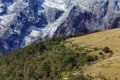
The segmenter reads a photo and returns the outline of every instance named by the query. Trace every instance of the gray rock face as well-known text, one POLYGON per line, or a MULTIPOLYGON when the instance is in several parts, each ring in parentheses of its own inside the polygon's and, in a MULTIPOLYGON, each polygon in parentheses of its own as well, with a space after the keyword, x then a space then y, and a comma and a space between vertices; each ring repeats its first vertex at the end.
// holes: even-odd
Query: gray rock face
POLYGON ((68 34, 73 34, 77 33, 81 31, 85 32, 89 32, 99 30, 104 30, 114 28, 120 27, 119 21, 120 23, 120 16, 119 18, 120 14, 119 6, 118 3, 119 5, 119 0, 115 1, 116 0, 101 0, 97 1, 93 0, 96 2, 92 3, 92 6, 89 6, 89 10, 83 10, 78 4, 73 6, 71 9, 69 14, 66 20, 59 26, 55 32, 54 36, 60 36, 65 34, 70 35, 68 34))
POLYGON ((43 33, 42 38, 50 38, 54 36, 59 36, 73 34, 77 33, 81 31, 85 32, 89 32, 99 30, 104 30, 108 29, 115 28, 119 27, 119 23, 120 19, 119 21, 120 11, 120 0, 73 0, 75 1, 71 0, 68 0, 64 1, 65 5, 63 11, 64 9, 64 12, 60 18, 51 24, 47 24, 49 25, 43 30, 43 33))
POLYGON ((54 36, 59 36, 73 34, 81 32, 88 32, 98 30, 103 30, 120 27, 120 0, 0 0, 0 53, 1 55, 13 50, 20 48, 22 48, 38 40, 38 39, 42 39, 44 40, 50 38, 52 38, 54 36))

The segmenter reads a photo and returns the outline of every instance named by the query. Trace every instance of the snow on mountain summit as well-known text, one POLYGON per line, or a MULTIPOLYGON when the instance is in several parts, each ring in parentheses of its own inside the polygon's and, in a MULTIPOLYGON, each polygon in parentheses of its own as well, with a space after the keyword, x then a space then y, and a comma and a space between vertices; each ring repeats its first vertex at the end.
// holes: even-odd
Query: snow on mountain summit
POLYGON ((66 5, 64 0, 45 0, 44 4, 43 2, 43 7, 48 7, 55 8, 60 10, 64 10, 65 12, 66 8, 66 5))

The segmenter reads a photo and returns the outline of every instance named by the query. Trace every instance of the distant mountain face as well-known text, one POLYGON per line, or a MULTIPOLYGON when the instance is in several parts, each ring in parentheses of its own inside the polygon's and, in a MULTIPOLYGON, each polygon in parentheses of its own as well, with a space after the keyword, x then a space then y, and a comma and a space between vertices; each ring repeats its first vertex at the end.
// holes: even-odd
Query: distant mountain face
POLYGON ((0 0, 0 49, 1 55, 18 48, 23 48, 23 47, 28 45, 33 42, 37 41, 39 39, 46 39, 51 38, 54 36, 59 36, 73 34, 77 33, 81 31, 86 32, 88 32, 96 30, 104 30, 112 28, 120 27, 120 0, 0 0))

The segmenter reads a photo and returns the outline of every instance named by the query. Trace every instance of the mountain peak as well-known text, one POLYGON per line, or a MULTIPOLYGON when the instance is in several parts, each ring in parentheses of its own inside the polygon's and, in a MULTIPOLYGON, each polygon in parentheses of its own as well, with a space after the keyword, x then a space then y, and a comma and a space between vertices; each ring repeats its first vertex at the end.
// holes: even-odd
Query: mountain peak
POLYGON ((1 45, 0 48, 2 51, 2 53, 6 53, 10 51, 18 48, 22 48, 38 40, 38 39, 42 39, 44 40, 50 38, 51 38, 54 36, 59 36, 73 34, 81 32, 89 32, 99 30, 104 30, 119 27, 120 15, 120 1, 118 0, 71 0, 1 0, 0 3, 0 41, 1 45))

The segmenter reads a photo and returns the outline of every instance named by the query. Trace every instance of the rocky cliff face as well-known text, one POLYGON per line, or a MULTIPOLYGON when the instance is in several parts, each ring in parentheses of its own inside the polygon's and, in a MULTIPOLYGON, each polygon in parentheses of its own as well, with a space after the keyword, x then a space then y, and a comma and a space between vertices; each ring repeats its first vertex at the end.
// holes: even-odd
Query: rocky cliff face
POLYGON ((1 55, 10 51, 18 48, 22 48, 39 39, 46 39, 54 37, 52 36, 57 36, 73 34, 77 33, 81 31, 86 32, 88 32, 96 30, 104 30, 113 28, 120 27, 120 0, 0 0, 0 49, 1 55))

